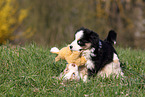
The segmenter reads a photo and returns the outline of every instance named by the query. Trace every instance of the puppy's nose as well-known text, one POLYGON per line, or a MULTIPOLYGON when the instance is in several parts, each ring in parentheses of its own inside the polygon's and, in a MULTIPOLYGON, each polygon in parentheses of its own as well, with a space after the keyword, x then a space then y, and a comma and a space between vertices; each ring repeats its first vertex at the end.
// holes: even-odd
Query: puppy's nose
POLYGON ((74 47, 70 45, 70 49, 72 49, 74 47))

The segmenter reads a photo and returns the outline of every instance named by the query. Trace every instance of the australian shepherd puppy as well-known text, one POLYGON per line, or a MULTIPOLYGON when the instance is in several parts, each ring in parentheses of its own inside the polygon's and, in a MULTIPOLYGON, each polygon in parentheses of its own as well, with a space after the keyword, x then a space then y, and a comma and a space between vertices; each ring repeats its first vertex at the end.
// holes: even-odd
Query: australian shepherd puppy
POLYGON ((112 31, 109 31, 107 38, 103 41, 104 40, 100 40, 98 34, 93 31, 90 30, 86 28, 80 28, 80 29, 76 31, 75 35, 75 39, 70 45, 70 49, 76 51, 82 51, 83 55, 87 60, 86 64, 85 64, 87 68, 88 74, 88 76, 93 76, 98 75, 103 77, 107 77, 111 75, 116 76, 118 77, 119 75, 123 76, 123 73, 121 69, 119 59, 117 54, 113 46, 113 44, 116 44, 116 39, 117 35, 115 31, 111 30, 112 31))

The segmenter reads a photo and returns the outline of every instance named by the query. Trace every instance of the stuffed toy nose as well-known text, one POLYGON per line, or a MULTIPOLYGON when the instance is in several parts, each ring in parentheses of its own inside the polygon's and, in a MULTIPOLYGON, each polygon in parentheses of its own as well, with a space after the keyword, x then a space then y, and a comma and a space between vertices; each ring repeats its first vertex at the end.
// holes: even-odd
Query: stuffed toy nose
POLYGON ((72 48, 74 47, 70 45, 71 46, 69 46, 71 50, 72 48))

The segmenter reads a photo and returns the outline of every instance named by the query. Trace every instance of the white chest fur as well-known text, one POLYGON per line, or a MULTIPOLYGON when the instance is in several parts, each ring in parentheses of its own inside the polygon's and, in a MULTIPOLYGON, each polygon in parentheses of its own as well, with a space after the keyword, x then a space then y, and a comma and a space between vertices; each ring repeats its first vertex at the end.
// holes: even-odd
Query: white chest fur
POLYGON ((91 58, 91 55, 95 56, 93 52, 94 52, 94 48, 90 50, 85 50, 83 53, 83 55, 86 59, 87 61, 85 65, 87 66, 87 69, 91 69, 91 71, 94 67, 94 63, 91 58))

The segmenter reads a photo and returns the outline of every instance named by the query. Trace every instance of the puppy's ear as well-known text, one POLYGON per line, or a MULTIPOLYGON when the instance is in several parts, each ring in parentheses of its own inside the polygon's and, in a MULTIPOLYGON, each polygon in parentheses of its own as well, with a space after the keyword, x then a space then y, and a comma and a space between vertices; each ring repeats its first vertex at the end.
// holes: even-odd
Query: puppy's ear
POLYGON ((90 35, 90 40, 92 44, 92 47, 94 47, 98 46, 99 40, 99 35, 96 33, 92 31, 92 33, 90 35))
POLYGON ((113 30, 110 30, 108 35, 106 39, 104 40, 112 44, 116 44, 117 33, 113 30))

